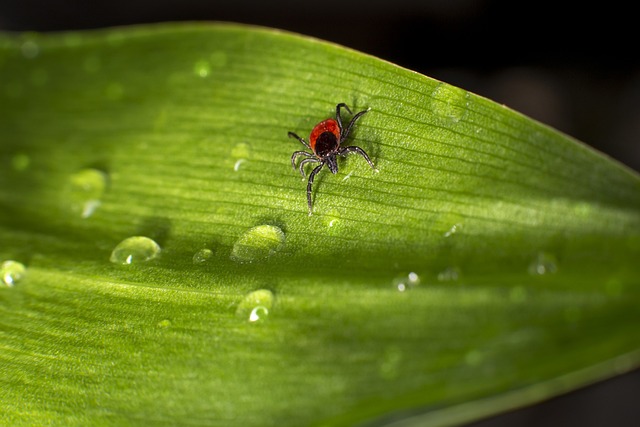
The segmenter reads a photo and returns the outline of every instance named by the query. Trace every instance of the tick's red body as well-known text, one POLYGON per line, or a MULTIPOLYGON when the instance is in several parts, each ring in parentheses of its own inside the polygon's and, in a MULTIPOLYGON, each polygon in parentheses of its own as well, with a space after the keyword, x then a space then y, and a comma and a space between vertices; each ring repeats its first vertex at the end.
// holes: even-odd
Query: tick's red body
POLYGON ((350 114, 351 112, 345 103, 341 103, 336 106, 336 119, 327 119, 317 124, 311 132, 308 143, 302 138, 292 132, 288 133, 289 137, 294 137, 313 152, 299 151, 294 152, 291 159, 293 168, 297 168, 295 162, 298 156, 304 156, 298 167, 303 177, 305 176, 304 169, 304 165, 311 162, 320 163, 310 174, 307 187, 307 194, 309 213, 310 216, 312 212, 312 184, 315 176, 322 168, 326 163, 333 175, 338 172, 338 167, 336 159, 337 155, 344 156, 351 152, 355 152, 364 157, 371 167, 376 169, 364 150, 356 146, 351 146, 341 147, 341 144, 346 140, 352 127, 358 118, 370 110, 362 111, 353 116, 346 129, 343 130, 340 109, 345 108, 350 114))
POLYGON ((309 138, 309 143, 310 147, 315 154, 320 157, 324 156, 338 148, 341 136, 341 129, 338 123, 335 119, 326 119, 315 126, 312 131, 309 138), (330 135, 326 135, 327 132, 330 135))

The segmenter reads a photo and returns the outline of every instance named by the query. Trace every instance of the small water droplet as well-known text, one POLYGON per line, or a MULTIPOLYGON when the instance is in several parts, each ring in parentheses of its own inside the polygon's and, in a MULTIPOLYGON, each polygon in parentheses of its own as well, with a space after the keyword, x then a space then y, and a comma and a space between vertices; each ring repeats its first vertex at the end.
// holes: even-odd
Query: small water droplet
POLYGON ((245 142, 242 142, 235 144, 231 151, 231 156, 236 160, 233 167, 234 171, 240 171, 241 165, 245 163, 250 155, 251 148, 249 144, 245 142))
POLYGON ((234 171, 238 172, 237 171, 241 168, 239 167, 247 160, 243 159, 240 159, 236 161, 234 165, 234 171))
POLYGON ((8 287, 12 287, 16 284, 23 278, 26 273, 26 267, 22 263, 12 260, 8 260, 3 262, 0 266, 0 275, 2 279, 2 283, 8 287))
POLYGON ((232 149, 231 153, 232 157, 237 158, 244 158, 249 157, 250 153, 250 146, 249 144, 245 142, 240 142, 242 143, 237 143, 232 149))
POLYGON ((541 275, 552 274, 556 273, 557 269, 557 262, 555 256, 549 253, 545 252, 539 252, 529 266, 528 269, 529 274, 534 275, 541 275))
POLYGON ((117 264, 124 264, 126 265, 149 261, 159 256, 161 249, 159 245, 153 240, 147 237, 141 236, 134 236, 125 239, 118 244, 113 250, 110 257, 110 261, 117 264))
POLYGON ((40 51, 40 47, 35 41, 31 40, 25 40, 20 47, 21 52, 24 58, 31 59, 36 58, 40 51))
POLYGON ((91 168, 87 168, 70 175, 67 187, 64 193, 64 205, 73 212, 80 215, 83 218, 88 218, 92 216, 101 203, 101 199, 106 189, 108 181, 108 175, 102 171, 91 168))
POLYGON ((259 225, 248 230, 243 233, 234 244, 231 255, 231 259, 237 262, 244 263, 248 263, 265 259, 269 257, 281 249, 285 241, 285 234, 279 227, 272 225, 259 225))
POLYGON ((327 214, 322 216, 323 222, 328 229, 332 232, 337 232, 341 227, 341 220, 339 212, 335 209, 333 209, 327 214))
POLYGON ((198 76, 202 78, 208 77, 211 71, 211 67, 209 63, 204 60, 200 60, 195 63, 194 68, 194 73, 198 76))
POLYGON ((110 100, 115 101, 122 99, 124 94, 124 87, 119 83, 114 82, 112 83, 111 83, 106 87, 105 92, 106 97, 110 100))
POLYGON ((24 171, 28 169, 30 164, 30 157, 27 155, 22 153, 18 153, 12 157, 12 166, 15 171, 20 171, 20 172, 24 171))
POLYGON ((407 274, 402 274, 395 277, 392 282, 393 286, 400 292, 404 292, 417 286, 420 284, 420 278, 418 274, 414 272, 411 272, 407 274))
POLYGON ((193 257, 193 264, 201 264, 205 263, 213 257, 213 251, 207 248, 203 248, 196 252, 193 257))
POLYGON ((460 274, 460 270, 456 267, 448 267, 439 273, 437 277, 438 281, 444 282, 457 281, 459 278, 460 274))
POLYGON ((439 83, 432 94, 432 110, 438 120, 456 123, 463 119, 467 113, 469 101, 469 93, 463 90, 445 83, 439 83))
POLYGON ((261 289, 252 292, 245 296, 236 308, 236 316, 253 323, 265 320, 268 316, 274 302, 274 294, 269 290, 265 289, 261 289))
POLYGON ((157 327, 162 329, 166 329, 170 327, 171 327, 172 323, 169 319, 163 319, 157 323, 157 327))
POLYGON ((450 237, 460 231, 462 227, 462 225, 461 223, 457 223, 453 225, 452 225, 450 229, 446 231, 443 235, 445 237, 450 237))

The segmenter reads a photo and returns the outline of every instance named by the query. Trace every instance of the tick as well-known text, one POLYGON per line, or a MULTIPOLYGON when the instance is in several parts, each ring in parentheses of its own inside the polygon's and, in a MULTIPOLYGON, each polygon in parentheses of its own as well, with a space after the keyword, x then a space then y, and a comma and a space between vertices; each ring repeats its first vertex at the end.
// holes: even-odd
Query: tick
POLYGON ((309 215, 312 215, 312 184, 317 173, 326 165, 333 174, 338 173, 338 167, 336 156, 345 156, 350 153, 356 153, 361 155, 375 171, 375 166, 363 149, 357 146, 342 146, 355 123, 360 117, 369 111, 369 109, 359 112, 352 117, 345 129, 342 124, 341 107, 353 114, 345 103, 339 103, 336 107, 336 119, 330 118, 320 122, 312 130, 309 137, 309 143, 293 132, 288 132, 288 137, 298 139, 306 148, 310 149, 312 153, 305 151, 297 151, 292 154, 291 161, 293 169, 296 170, 296 161, 299 156, 305 157, 298 165, 301 175, 305 178, 304 166, 308 163, 320 163, 310 173, 307 186, 307 196, 309 215))

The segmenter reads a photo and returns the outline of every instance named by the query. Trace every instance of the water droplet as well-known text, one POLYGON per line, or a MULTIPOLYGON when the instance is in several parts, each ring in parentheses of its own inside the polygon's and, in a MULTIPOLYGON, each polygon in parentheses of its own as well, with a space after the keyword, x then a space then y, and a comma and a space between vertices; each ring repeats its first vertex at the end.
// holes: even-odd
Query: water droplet
POLYGON ((232 157, 239 158, 244 158, 249 157, 250 153, 250 146, 249 144, 245 142, 241 142, 241 143, 236 144, 232 149, 231 153, 232 157))
POLYGON ((113 249, 110 257, 110 261, 117 264, 132 264, 149 261, 159 256, 161 249, 159 245, 153 240, 147 237, 141 236, 134 236, 123 240, 113 249))
POLYGON ((231 153, 232 158, 236 159, 233 168, 236 173, 240 169, 241 165, 247 161, 247 159, 250 155, 250 146, 247 142, 238 143, 232 148, 231 153))
POLYGON ((234 165, 234 171, 238 172, 237 171, 241 168, 239 167, 247 160, 243 159, 240 159, 236 161, 234 165))
POLYGON ((106 97, 110 100, 115 101, 122 99, 122 98, 124 94, 124 88, 121 83, 117 83, 113 82, 115 83, 111 83, 106 87, 105 92, 106 97))
POLYGON ((203 248, 196 252, 193 257, 193 264, 201 264, 205 263, 210 259, 213 257, 213 251, 207 248, 203 248))
POLYGON ((453 281, 457 281, 459 278, 460 274, 460 270, 456 267, 448 267, 439 273, 437 277, 438 281, 445 282, 453 281))
POLYGON ((329 232, 337 232, 341 227, 341 220, 339 212, 335 209, 333 209, 327 214, 322 216, 323 223, 327 227, 329 232))
POLYGON ((556 273, 557 269, 557 262, 555 256, 549 253, 545 252, 539 252, 529 266, 528 269, 529 274, 534 275, 541 275, 552 274, 556 273))
POLYGON ((418 274, 414 272, 411 272, 407 274, 402 274, 394 278, 393 282, 393 286, 400 292, 404 292, 419 285, 420 283, 420 278, 418 274))
POLYGON ((31 59, 36 58, 40 51, 40 47, 35 41, 31 40, 25 40, 20 47, 21 52, 24 58, 31 59))
POLYGON ((162 329, 166 329, 170 327, 171 327, 172 323, 169 319, 163 319, 157 323, 157 327, 162 329))
POLYGON ((236 316, 253 323, 265 320, 268 316, 274 301, 274 294, 269 290, 265 289, 261 289, 252 292, 245 296, 236 308, 236 316))
POLYGON ((26 267, 22 263, 12 260, 8 260, 3 262, 0 266, 0 275, 2 279, 2 283, 8 287, 12 287, 20 281, 24 276, 26 272, 26 267))
POLYGON ((248 263, 265 259, 269 257, 281 249, 285 241, 285 234, 279 227, 272 225, 261 225, 252 228, 244 232, 234 244, 231 255, 231 259, 237 262, 244 263, 248 263))
POLYGON ((446 231, 443 235, 445 237, 449 237, 457 233, 461 230, 462 226, 462 224, 461 223, 457 223, 453 225, 452 225, 450 229, 446 231))
POLYGON ((456 123, 464 118, 468 110, 469 96, 468 92, 445 83, 439 83, 432 94, 432 109, 437 119, 443 121, 456 123))
POLYGON ((12 157, 12 166, 15 171, 24 171, 29 168, 30 162, 30 157, 27 155, 22 153, 18 153, 12 157))
POLYGON ((67 187, 64 194, 64 204, 73 212, 80 215, 83 218, 89 218, 101 204, 101 199, 107 187, 108 179, 107 174, 97 169, 87 168, 70 175, 67 187))
POLYGON ((268 308, 265 307, 261 305, 254 307, 249 316, 249 321, 252 322, 256 322, 264 319, 268 316, 269 312, 268 308))
POLYGON ((194 71, 196 75, 203 78, 208 77, 211 71, 211 67, 209 63, 207 61, 201 60, 195 63, 194 67, 194 71))

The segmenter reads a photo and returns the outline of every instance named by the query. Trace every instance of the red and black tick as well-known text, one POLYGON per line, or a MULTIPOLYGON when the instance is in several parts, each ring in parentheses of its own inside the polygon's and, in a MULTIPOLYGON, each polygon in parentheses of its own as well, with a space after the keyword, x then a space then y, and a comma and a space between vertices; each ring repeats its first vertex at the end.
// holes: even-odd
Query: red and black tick
POLYGON ((304 151, 297 151, 292 154, 291 161, 294 171, 296 167, 296 159, 300 156, 305 157, 298 165, 301 175, 305 178, 304 165, 308 163, 321 163, 314 168, 309 176, 307 188, 307 195, 309 214, 310 216, 312 212, 312 185, 315 177, 325 164, 329 167, 330 171, 335 175, 338 171, 338 167, 336 156, 344 156, 350 153, 356 153, 361 155, 375 171, 375 167, 365 151, 361 148, 357 146, 342 146, 342 144, 347 138, 356 121, 363 115, 369 111, 369 109, 359 112, 353 116, 346 128, 343 128, 340 109, 343 108, 351 114, 353 113, 345 103, 339 103, 336 107, 336 119, 330 118, 317 124, 310 133, 309 143, 293 132, 288 132, 288 137, 297 139, 306 147, 312 151, 311 153, 304 151))

